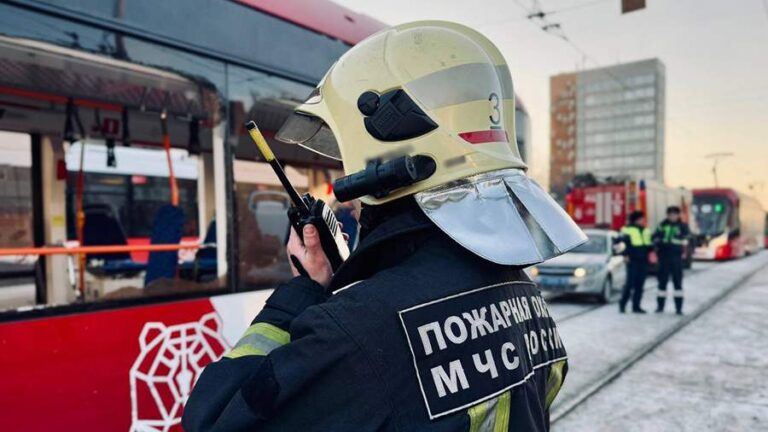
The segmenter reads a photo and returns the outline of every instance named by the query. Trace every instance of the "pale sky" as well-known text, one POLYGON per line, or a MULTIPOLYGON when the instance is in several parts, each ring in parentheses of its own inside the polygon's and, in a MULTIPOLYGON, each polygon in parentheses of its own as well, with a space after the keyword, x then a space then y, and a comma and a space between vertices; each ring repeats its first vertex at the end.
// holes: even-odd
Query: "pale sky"
POLYGON ((703 156, 716 152, 734 152, 734 156, 721 162, 718 171, 721 186, 733 187, 758 197, 768 210, 768 0, 647 0, 647 9, 620 15, 620 0, 537 0, 543 11, 562 11, 549 16, 549 21, 560 23, 566 36, 593 59, 585 62, 581 54, 564 41, 544 32, 527 19, 524 9, 533 10, 534 0, 333 0, 342 5, 390 24, 426 19, 438 19, 459 22, 481 31, 497 44, 509 62, 516 90, 532 117, 533 154, 530 173, 540 182, 547 183, 549 156, 549 77, 557 73, 656 57, 666 65, 666 183, 672 186, 709 187, 713 185, 712 162, 703 156))

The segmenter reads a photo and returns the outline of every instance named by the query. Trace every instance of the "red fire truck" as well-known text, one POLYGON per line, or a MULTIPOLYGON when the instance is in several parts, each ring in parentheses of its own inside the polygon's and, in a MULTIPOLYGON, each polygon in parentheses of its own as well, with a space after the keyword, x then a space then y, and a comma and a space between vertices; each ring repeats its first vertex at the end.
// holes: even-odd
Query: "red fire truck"
MULTIPOLYGON (((666 207, 675 205, 681 208, 683 221, 689 224, 692 233, 698 233, 696 221, 690 214, 693 197, 691 191, 681 188, 672 188, 653 181, 638 181, 626 180, 614 181, 610 180, 572 188, 566 196, 566 210, 578 225, 584 228, 601 228, 615 230, 620 230, 627 222, 628 215, 633 211, 640 210, 645 212, 648 227, 654 229, 666 216, 666 207)), ((689 248, 686 252, 686 266, 690 266, 693 254, 693 248, 689 248)))

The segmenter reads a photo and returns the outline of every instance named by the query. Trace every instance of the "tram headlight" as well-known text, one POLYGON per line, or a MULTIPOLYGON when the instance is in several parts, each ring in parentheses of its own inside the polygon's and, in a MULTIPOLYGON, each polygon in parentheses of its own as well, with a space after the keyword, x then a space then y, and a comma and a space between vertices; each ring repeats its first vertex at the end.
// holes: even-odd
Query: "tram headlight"
POLYGON ((580 267, 579 267, 575 269, 573 275, 578 278, 581 278, 587 275, 588 272, 586 268, 580 267))
POLYGON ((538 267, 534 266, 530 267, 529 266, 528 270, 530 277, 534 278, 538 276, 539 275, 539 271, 538 267))

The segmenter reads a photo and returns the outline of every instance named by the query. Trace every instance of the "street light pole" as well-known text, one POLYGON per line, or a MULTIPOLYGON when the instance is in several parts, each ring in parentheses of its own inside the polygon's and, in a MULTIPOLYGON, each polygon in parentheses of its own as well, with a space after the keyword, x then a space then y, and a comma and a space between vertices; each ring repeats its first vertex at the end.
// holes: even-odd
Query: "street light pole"
POLYGON ((704 157, 709 159, 713 159, 712 171, 714 179, 715 187, 718 189, 719 185, 717 173, 717 166, 720 161, 728 157, 734 156, 734 153, 730 152, 721 152, 719 153, 713 153, 705 155, 704 157))

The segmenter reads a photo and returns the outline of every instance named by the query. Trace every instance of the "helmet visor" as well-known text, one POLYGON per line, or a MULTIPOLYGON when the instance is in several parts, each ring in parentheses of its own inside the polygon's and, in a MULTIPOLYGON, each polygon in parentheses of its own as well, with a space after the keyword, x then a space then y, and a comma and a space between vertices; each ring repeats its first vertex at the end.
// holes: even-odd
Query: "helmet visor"
POLYGON ((477 255, 498 264, 520 266, 535 264, 569 251, 587 240, 586 236, 570 217, 541 187, 528 177, 519 169, 511 168, 482 173, 423 191, 415 195, 417 203, 431 221, 456 242, 477 255))
POLYGON ((283 142, 291 144, 297 144, 323 156, 341 161, 341 156, 337 141, 333 133, 326 123, 319 118, 299 112, 294 112, 286 121, 276 135, 277 139, 283 142))

